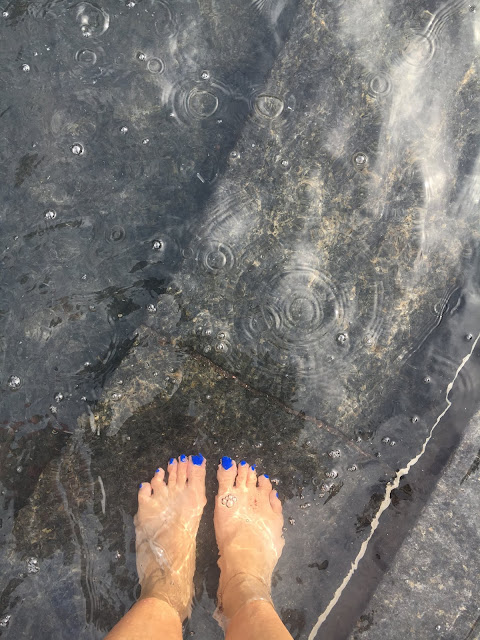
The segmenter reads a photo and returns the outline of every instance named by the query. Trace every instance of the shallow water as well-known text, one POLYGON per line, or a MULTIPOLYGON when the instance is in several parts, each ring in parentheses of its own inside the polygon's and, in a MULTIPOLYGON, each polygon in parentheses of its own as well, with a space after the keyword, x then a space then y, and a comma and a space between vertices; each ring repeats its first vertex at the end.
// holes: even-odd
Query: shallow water
MULTIPOLYGON (((200 450, 210 460, 209 495, 214 496, 214 465, 222 453, 250 460, 275 479, 285 505, 287 545, 274 578, 274 599, 295 639, 344 637, 345 629, 328 629, 335 602, 363 556, 399 481, 425 455, 453 450, 479 398, 478 341, 480 335, 478 53, 480 11, 468 2, 293 1, 260 0, 227 4, 153 1, 109 3, 14 2, 0 6, 0 84, 2 269, 0 315, 2 345, 0 479, 2 485, 0 635, 13 638, 102 638, 137 596, 132 523, 136 485, 171 455, 200 450)), ((184 633, 219 639, 222 632, 211 619, 218 576, 213 531, 206 516, 200 530, 196 582, 198 603, 184 633)), ((366 594, 358 594, 350 609, 360 609, 366 594)))

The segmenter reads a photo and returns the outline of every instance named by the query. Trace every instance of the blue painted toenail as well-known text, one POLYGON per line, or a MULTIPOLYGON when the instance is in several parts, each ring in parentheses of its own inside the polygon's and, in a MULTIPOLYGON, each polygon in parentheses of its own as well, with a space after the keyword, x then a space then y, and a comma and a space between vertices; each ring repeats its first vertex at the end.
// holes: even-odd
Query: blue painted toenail
POLYGON ((221 460, 222 467, 226 470, 230 469, 232 466, 233 462, 231 458, 227 456, 223 456, 221 460))
POLYGON ((278 497, 278 492, 276 492, 276 496, 278 499, 279 495, 278 497))
POLYGON ((240 463, 241 466, 245 466, 247 464, 246 461, 242 460, 240 463))
POLYGON ((141 489, 143 485, 143 483, 140 483, 139 488, 141 489))
POLYGON ((204 459, 202 455, 200 454, 196 455, 193 455, 192 457, 192 461, 194 465, 201 466, 204 459))
POLYGON ((171 459, 170 457, 169 464, 170 465, 174 464, 175 460, 173 457, 171 459))
POLYGON ((266 474, 264 474, 264 477, 268 479, 270 477, 266 474))
POLYGON ((252 471, 254 471, 256 467, 256 466, 254 463, 251 467, 252 471))
POLYGON ((160 468, 157 468, 155 472, 155 473, 159 473, 160 472, 160 468))
POLYGON ((188 459, 187 458, 183 453, 180 457, 180 461, 183 462, 184 462, 188 459))

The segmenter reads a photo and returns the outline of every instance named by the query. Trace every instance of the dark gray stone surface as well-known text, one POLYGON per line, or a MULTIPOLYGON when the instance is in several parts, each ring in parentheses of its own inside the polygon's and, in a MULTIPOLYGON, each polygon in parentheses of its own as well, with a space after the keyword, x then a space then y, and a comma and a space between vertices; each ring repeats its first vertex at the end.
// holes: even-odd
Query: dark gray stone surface
POLYGON ((407 637, 422 640, 477 640, 480 636, 480 448, 480 416, 478 413, 469 423, 458 448, 452 456, 420 517, 400 548, 391 566, 379 584, 351 636, 350 640, 394 640, 407 637))

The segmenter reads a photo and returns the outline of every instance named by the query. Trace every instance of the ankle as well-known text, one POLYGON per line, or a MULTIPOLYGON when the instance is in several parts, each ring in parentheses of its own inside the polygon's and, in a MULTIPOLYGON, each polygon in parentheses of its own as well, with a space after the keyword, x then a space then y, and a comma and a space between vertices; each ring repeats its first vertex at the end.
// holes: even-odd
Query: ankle
POLYGON ((182 621, 191 614, 191 603, 193 592, 193 584, 192 590, 187 593, 184 588, 175 581, 172 576, 166 577, 160 571, 160 577, 154 573, 147 579, 142 582, 139 601, 150 600, 155 600, 163 604, 175 612, 175 613, 182 621))
POLYGON ((260 578, 251 574, 240 572, 227 579, 222 586, 222 579, 218 594, 218 610, 229 622, 237 612, 248 603, 254 601, 263 601, 272 604, 270 592, 270 585, 260 578))

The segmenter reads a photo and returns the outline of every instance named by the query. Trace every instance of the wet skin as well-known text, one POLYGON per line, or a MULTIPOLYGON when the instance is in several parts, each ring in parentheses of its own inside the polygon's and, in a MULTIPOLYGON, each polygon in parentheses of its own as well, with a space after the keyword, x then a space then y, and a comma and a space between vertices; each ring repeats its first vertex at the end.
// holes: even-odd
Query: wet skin
MULTIPOLYGON (((280 637, 291 637, 280 622, 271 605, 270 590, 272 572, 281 554, 284 544, 282 533, 283 519, 281 503, 267 475, 257 476, 255 468, 242 461, 238 465, 228 457, 223 457, 218 467, 217 474, 219 489, 216 499, 214 522, 219 554, 220 577, 216 618, 225 629, 238 612, 247 607, 260 607, 259 623, 267 605, 267 618, 274 616, 273 624, 280 628, 280 637)), ((167 469, 168 477, 162 468, 157 469, 150 483, 141 483, 138 494, 138 511, 135 517, 137 566, 141 588, 141 600, 156 599, 169 605, 182 621, 190 614, 193 595, 193 576, 195 568, 195 540, 203 509, 206 503, 205 488, 206 460, 200 455, 170 459, 167 469)), ((242 626, 241 614, 233 626, 242 626)))

